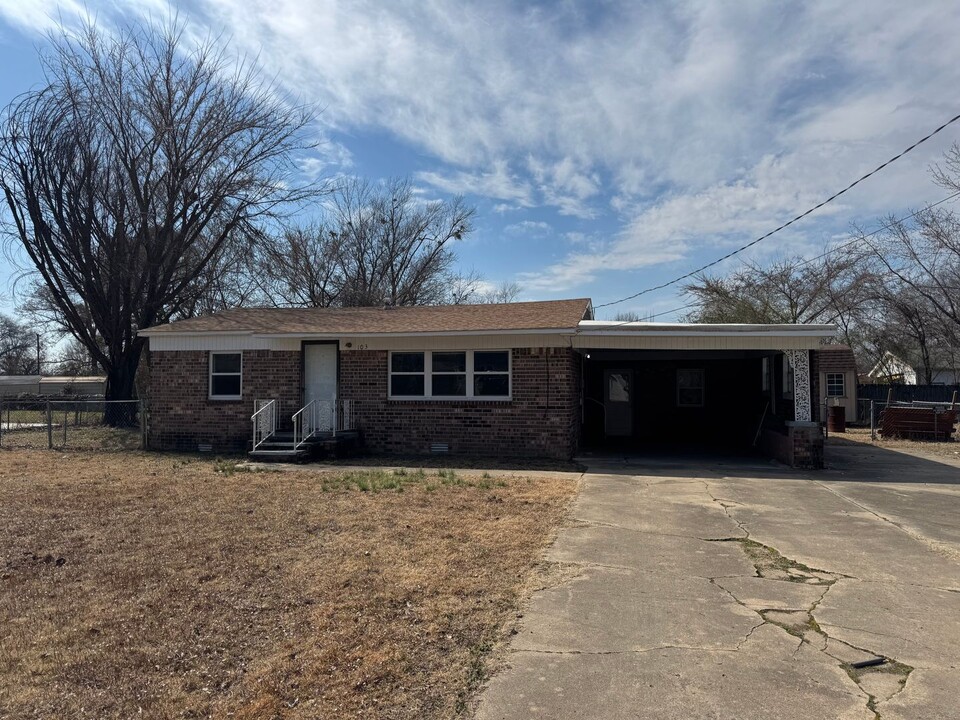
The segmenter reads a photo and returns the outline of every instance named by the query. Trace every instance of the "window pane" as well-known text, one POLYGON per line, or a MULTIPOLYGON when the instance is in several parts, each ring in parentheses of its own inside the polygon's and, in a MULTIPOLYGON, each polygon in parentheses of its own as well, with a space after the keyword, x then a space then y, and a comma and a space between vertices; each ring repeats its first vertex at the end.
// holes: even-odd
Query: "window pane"
POLYGON ((422 397, 424 394, 424 377, 421 375, 393 375, 391 378, 391 394, 394 396, 415 396, 422 397))
POLYGON ((844 378, 843 374, 827 374, 827 396, 844 396, 844 378))
POLYGON ((626 403, 630 402, 630 386, 629 377, 622 373, 613 373, 609 376, 608 399, 611 402, 622 402, 626 403))
POLYGON ((678 371, 678 388, 703 388, 703 371, 698 369, 682 369, 678 371))
POLYGON ((421 351, 413 353, 393 353, 391 356, 391 370, 394 372, 424 372, 424 355, 421 351))
POLYGON ((507 372, 509 369, 508 351, 482 352, 478 351, 474 353, 474 372, 507 372))
POLYGON ((241 369, 241 353, 231 354, 216 354, 212 356, 212 368, 214 373, 240 373, 241 369))
POLYGON ((432 392, 433 396, 466 396, 466 374, 459 375, 432 375, 432 392))
POLYGON ((505 397, 509 395, 509 377, 506 373, 499 375, 478 375, 474 377, 474 395, 479 397, 484 395, 488 397, 493 396, 505 397))
POLYGON ((678 393, 678 404, 682 406, 703 406, 703 389, 697 389, 681 388, 678 393))
POLYGON ((432 356, 432 366, 433 372, 466 372, 466 352, 434 352, 432 356))
POLYGON ((239 375, 212 375, 211 396, 239 396, 241 391, 241 380, 239 375))

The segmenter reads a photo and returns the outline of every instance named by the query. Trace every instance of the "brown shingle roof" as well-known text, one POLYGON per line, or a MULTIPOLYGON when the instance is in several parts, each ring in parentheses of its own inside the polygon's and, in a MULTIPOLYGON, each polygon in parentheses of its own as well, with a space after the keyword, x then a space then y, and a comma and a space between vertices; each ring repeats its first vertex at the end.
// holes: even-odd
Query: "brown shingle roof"
POLYGON ((822 372, 844 372, 850 370, 856 371, 856 363, 854 354, 850 347, 846 345, 836 344, 829 344, 819 347, 819 370, 822 372))
POLYGON ((590 299, 579 299, 480 305, 461 305, 373 308, 238 308, 202 317, 187 319, 148 329, 145 334, 213 332, 249 332, 269 334, 310 334, 317 333, 350 334, 498 331, 574 329, 590 308, 590 299))

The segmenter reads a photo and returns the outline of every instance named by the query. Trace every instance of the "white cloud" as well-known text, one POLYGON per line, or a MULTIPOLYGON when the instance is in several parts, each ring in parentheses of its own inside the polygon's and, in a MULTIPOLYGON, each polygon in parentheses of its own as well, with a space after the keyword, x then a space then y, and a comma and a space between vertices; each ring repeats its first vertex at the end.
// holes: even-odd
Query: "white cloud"
POLYGON ((546 237, 552 233, 552 225, 543 221, 538 221, 524 220, 519 222, 508 225, 503 228, 503 231, 508 234, 524 237, 546 237))
POLYGON ((510 171, 506 161, 498 160, 487 170, 475 172, 460 171, 448 174, 431 171, 416 172, 416 178, 446 192, 458 194, 474 194, 500 200, 506 200, 519 207, 530 207, 533 203, 533 191, 529 184, 521 180, 510 171))
MULTIPOLYGON (((467 193, 493 199, 496 214, 544 205, 584 222, 616 216, 622 227, 603 239, 581 226, 587 246, 570 237, 551 266, 523 280, 530 289, 567 290, 607 272, 637 269, 691 257, 708 258, 774 227, 898 151, 953 113, 955 89, 960 83, 960 4, 926 0, 904 3, 898 0, 726 3, 697 0, 599 4, 570 2, 540 6, 496 0, 381 3, 374 0, 195 0, 193 14, 225 32, 239 49, 256 55, 286 89, 326 108, 321 120, 332 130, 382 132, 415 147, 429 163, 416 180, 444 192, 467 193)), ((938 140, 897 164, 826 211, 836 224, 936 199, 925 168, 945 142, 938 140)), ((0 0, 0 13, 19 26, 43 28, 58 4, 77 10, 79 3, 0 0)), ((803 237, 786 233, 770 242, 772 253, 803 237)), ((136 0, 110 0, 109 6, 138 12, 136 0)))

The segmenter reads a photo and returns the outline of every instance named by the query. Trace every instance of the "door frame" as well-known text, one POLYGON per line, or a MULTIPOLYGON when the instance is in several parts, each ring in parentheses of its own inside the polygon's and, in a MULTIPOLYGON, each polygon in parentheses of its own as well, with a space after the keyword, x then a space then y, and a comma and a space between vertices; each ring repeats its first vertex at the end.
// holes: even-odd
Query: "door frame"
POLYGON ((305 350, 307 345, 334 345, 336 352, 336 375, 335 379, 336 391, 336 399, 340 401, 340 363, 339 340, 302 340, 300 354, 300 407, 305 406, 306 376, 306 354, 305 350))

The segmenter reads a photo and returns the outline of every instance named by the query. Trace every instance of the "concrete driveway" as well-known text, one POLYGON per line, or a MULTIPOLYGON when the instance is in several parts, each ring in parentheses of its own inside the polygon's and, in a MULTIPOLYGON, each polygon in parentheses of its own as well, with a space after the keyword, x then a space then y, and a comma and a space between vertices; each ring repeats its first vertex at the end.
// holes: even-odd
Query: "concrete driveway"
POLYGON ((491 679, 477 710, 479 720, 534 718, 781 719, 958 718, 960 709, 960 463, 948 464, 841 441, 829 446, 828 471, 802 474, 757 461, 608 461, 592 463, 568 523, 549 552, 549 559, 562 565, 566 581, 535 593, 504 659, 506 666, 491 679), (852 664, 884 657, 884 664, 858 669, 852 664))

